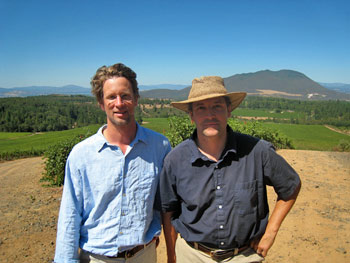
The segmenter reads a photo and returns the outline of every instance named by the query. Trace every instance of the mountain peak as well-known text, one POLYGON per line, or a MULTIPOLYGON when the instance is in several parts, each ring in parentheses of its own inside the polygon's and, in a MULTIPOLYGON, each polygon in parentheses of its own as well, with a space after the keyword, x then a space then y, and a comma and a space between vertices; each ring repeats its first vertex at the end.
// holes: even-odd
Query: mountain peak
MULTIPOLYGON (((224 79, 225 85, 229 92, 241 91, 246 92, 250 95, 261 96, 279 97, 310 100, 310 99, 317 100, 317 99, 328 100, 336 99, 343 100, 350 100, 350 94, 342 93, 344 90, 348 92, 348 86, 339 88, 333 90, 324 85, 317 83, 302 73, 292 70, 284 69, 276 71, 267 69, 251 73, 245 73, 233 75, 224 79)), ((0 97, 20 97, 44 95, 54 94, 71 95, 84 95, 91 96, 90 89, 74 85, 67 85, 60 87, 38 86, 11 88, 13 89, 4 89, 0 88, 0 97)), ((161 84, 163 85, 139 85, 141 96, 147 98, 161 98, 179 100, 187 99, 191 86, 188 85, 161 84)))
MULTIPOLYGON (((251 73, 246 73, 238 74, 225 78, 224 79, 225 85, 228 92, 237 92, 239 91, 248 93, 248 95, 261 96, 278 97, 299 99, 308 100, 329 100, 333 99, 346 100, 350 100, 350 95, 333 91, 324 87, 312 80, 302 73, 297 71, 284 69, 275 71, 267 69, 251 73)), ((190 88, 184 88, 175 94, 171 93, 166 90, 157 93, 158 98, 165 98, 178 100, 187 99, 190 88)), ((146 92, 141 92, 141 96, 148 97, 154 97, 155 93, 150 91, 146 92)))

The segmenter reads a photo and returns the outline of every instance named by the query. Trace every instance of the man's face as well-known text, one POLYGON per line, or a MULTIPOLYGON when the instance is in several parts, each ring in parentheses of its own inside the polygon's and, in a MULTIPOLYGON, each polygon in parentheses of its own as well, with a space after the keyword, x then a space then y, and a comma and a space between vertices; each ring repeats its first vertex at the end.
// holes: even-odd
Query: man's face
POLYGON ((106 80, 104 84, 103 89, 103 101, 100 105, 101 109, 105 111, 107 116, 107 124, 110 124, 118 126, 126 125, 135 120, 134 114, 134 110, 137 105, 137 99, 134 94, 132 88, 131 84, 126 78, 122 77, 117 77, 106 80))
POLYGON ((201 134, 207 137, 218 136, 223 135, 226 130, 227 119, 230 115, 230 110, 227 105, 225 100, 222 96, 218 98, 214 98, 192 103, 192 112, 190 112, 190 116, 192 121, 196 124, 198 134, 201 134))

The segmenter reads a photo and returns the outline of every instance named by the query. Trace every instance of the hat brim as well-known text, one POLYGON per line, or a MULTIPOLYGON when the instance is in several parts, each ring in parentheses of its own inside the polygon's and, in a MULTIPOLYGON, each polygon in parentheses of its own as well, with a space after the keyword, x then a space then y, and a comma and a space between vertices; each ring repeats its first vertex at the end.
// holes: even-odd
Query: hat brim
POLYGON ((231 105, 231 110, 233 110, 239 106, 246 96, 248 94, 244 92, 231 92, 233 93, 221 94, 223 93, 217 94, 215 94, 205 95, 191 99, 186 100, 178 102, 172 102, 171 105, 176 108, 186 112, 189 112, 189 104, 191 103, 200 101, 213 98, 223 97, 227 97, 230 99, 231 105))

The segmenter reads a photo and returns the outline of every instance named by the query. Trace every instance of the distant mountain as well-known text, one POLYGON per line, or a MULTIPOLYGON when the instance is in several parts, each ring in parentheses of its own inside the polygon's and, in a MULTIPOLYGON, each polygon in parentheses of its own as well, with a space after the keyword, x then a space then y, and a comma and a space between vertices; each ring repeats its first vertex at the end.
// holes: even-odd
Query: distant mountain
MULTIPOLYGON (((74 85, 69 85, 61 87, 43 86, 39 86, 17 87, 8 89, 4 88, 0 88, 0 97, 21 97, 34 96, 55 94, 68 95, 84 95, 91 96, 91 92, 90 88, 86 88, 74 85)), ((139 85, 140 91, 153 90, 160 90, 165 89, 173 91, 179 90, 183 89, 189 85, 164 84, 160 84, 158 85, 139 85)))
POLYGON ((91 96, 91 92, 90 89, 74 85, 67 85, 62 87, 42 86, 17 87, 8 89, 0 88, 0 97, 24 97, 31 96, 48 95, 52 94, 71 95, 86 95, 91 96))
MULTIPOLYGON (((225 81, 229 91, 237 91, 241 90, 246 92, 251 95, 267 96, 303 99, 346 99, 343 94, 338 93, 325 88, 300 72, 289 70, 285 70, 275 71, 265 70, 253 73, 239 74, 226 78, 225 81)), ((350 95, 346 98, 350 99, 350 95)))
POLYGON ((187 98, 190 90, 191 86, 187 87, 187 88, 179 90, 159 89, 150 90, 144 91, 140 91, 140 96, 143 98, 151 98, 166 99, 181 100, 187 98))
MULTIPOLYGON (((350 100, 350 84, 334 83, 321 83, 322 85, 312 80, 300 72, 289 70, 272 71, 268 70, 264 70, 252 73, 237 74, 224 79, 226 88, 229 92, 240 91, 246 92, 250 95, 276 97, 291 98, 305 100, 350 100)), ((90 88, 86 88, 73 85, 69 85, 61 87, 39 86, 23 87, 19 87, 8 89, 0 88, 0 97, 20 97, 44 95, 54 94, 71 95, 86 95, 91 96, 90 88)), ((187 99, 191 86, 167 84, 161 84, 159 85, 139 85, 141 97, 148 98, 160 98, 178 100, 187 99)))
POLYGON ((140 91, 145 90, 161 89, 178 90, 185 89, 183 88, 190 86, 188 85, 167 84, 159 84, 157 85, 140 85, 138 86, 140 91))
MULTIPOLYGON (((275 71, 266 70, 253 73, 238 74, 225 78, 224 77, 225 86, 229 92, 241 91, 246 92, 250 95, 261 96, 275 97, 290 98, 306 100, 332 100, 336 99, 343 100, 350 100, 350 95, 328 89, 315 82, 300 72, 289 70, 285 70, 275 71)), ((175 92, 167 90, 160 90, 141 91, 141 97, 166 98, 178 100, 186 99, 189 93, 190 87, 175 92)))
POLYGON ((350 94, 350 84, 340 83, 319 83, 320 85, 324 87, 338 92, 341 92, 345 93, 350 94))

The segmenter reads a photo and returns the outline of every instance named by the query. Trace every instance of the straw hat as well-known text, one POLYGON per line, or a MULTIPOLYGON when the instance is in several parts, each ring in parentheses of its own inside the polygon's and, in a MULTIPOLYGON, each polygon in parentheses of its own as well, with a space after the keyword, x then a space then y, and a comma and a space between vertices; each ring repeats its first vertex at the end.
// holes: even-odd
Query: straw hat
POLYGON ((195 102, 212 98, 223 97, 225 96, 229 98, 231 102, 232 110, 238 107, 245 97, 247 93, 243 92, 236 92, 228 93, 224 86, 224 82, 222 78, 217 76, 204 76, 199 78, 195 78, 192 82, 192 87, 189 94, 188 99, 183 101, 177 102, 173 102, 171 103, 174 107, 184 111, 188 112, 189 108, 188 109, 189 104, 195 102))

